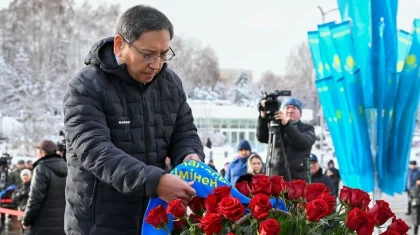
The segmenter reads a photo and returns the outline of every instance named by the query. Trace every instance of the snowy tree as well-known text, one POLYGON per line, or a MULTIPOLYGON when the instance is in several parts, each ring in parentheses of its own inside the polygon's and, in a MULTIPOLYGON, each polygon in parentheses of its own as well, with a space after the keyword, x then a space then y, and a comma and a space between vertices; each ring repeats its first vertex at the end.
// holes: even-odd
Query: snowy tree
POLYGON ((235 82, 234 81, 235 86, 229 91, 229 99, 234 103, 239 105, 250 106, 255 105, 255 99, 256 95, 254 90, 249 83, 249 78, 246 72, 240 71, 235 82))
POLYGON ((213 88, 218 82, 220 77, 218 59, 213 49, 207 46, 203 47, 199 41, 191 39, 187 39, 180 37, 175 37, 171 45, 176 54, 176 55, 172 61, 168 63, 169 67, 175 71, 179 75, 183 82, 184 87, 187 92, 188 93, 192 94, 196 87, 206 87, 213 88))

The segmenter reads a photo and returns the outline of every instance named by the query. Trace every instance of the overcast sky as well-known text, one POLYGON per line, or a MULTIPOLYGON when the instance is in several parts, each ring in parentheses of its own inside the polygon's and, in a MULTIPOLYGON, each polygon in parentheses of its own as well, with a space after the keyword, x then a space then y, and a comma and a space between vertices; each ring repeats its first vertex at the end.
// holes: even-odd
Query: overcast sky
MULTIPOLYGON (((337 7, 336 0, 263 0, 259 1, 229 0, 213 0, 209 1, 199 0, 145 0, 141 1, 127 0, 107 0, 100 1, 92 0, 92 5, 105 3, 120 4, 122 11, 137 4, 146 4, 156 7, 166 14, 173 23, 176 35, 197 39, 210 46, 216 51, 221 68, 241 68, 254 70, 254 79, 258 79, 263 71, 271 70, 276 73, 282 73, 285 69, 285 59, 291 48, 301 41, 306 40, 306 31, 316 29, 317 25, 321 20, 321 15, 316 6, 320 5, 326 11, 337 7)), ((420 0, 399 0, 399 9, 398 24, 401 29, 410 30, 414 18, 420 18, 420 0)), ((327 21, 339 20, 338 11, 327 15, 327 21)), ((6 8, 11 0, 0 0, 0 8, 6 8)), ((79 5, 82 0, 75 0, 79 5)))

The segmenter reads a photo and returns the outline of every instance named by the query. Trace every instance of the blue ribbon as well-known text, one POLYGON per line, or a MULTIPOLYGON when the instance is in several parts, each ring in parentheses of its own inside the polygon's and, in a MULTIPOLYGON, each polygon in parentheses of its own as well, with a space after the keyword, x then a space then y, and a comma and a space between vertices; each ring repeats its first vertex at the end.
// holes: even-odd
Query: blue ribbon
MULTIPOLYGON (((196 195, 203 198, 207 198, 207 195, 211 194, 213 189, 220 186, 231 186, 231 184, 218 173, 206 165, 205 163, 193 161, 185 162, 179 165, 172 170, 171 174, 179 176, 188 182, 194 181, 194 184, 192 186, 196 191, 196 195)), ((156 229, 151 225, 147 223, 144 218, 142 228, 142 235, 167 235, 166 231, 162 229, 156 229)), ((166 208, 168 204, 160 198, 154 198, 150 200, 148 207, 146 211, 145 216, 146 217, 150 211, 159 205, 162 205, 166 208)), ((238 198, 243 205, 248 205, 251 199, 240 193, 236 188, 232 187, 231 193, 233 197, 238 198)), ((284 211, 288 211, 282 200, 277 201, 277 208, 284 211)), ((166 227, 172 232, 173 224, 173 219, 172 215, 169 215, 169 222, 166 227)), ((270 200, 273 206, 276 203, 274 197, 270 200)))

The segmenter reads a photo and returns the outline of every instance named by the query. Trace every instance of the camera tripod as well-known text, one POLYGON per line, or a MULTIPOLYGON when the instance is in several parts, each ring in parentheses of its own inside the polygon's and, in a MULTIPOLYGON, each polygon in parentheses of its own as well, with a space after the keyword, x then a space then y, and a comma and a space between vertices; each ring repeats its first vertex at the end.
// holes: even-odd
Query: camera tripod
POLYGON ((270 177, 272 176, 273 166, 273 156, 275 152, 275 150, 274 152, 276 146, 277 138, 279 139, 280 146, 280 162, 284 162, 285 174, 285 179, 287 182, 291 181, 291 176, 287 157, 284 148, 283 140, 281 135, 277 135, 278 130, 281 128, 279 122, 272 120, 269 119, 268 126, 269 133, 268 140, 267 158, 266 161, 266 175, 270 177))

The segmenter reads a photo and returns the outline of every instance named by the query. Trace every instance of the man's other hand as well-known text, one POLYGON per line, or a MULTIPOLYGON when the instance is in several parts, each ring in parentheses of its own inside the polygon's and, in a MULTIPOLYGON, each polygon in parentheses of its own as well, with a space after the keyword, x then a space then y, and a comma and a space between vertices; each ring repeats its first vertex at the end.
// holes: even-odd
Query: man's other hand
POLYGON ((183 161, 184 162, 191 160, 197 161, 201 162, 201 161, 200 157, 196 154, 190 154, 186 156, 183 161))
POLYGON ((159 184, 157 188, 157 195, 163 200, 169 203, 170 202, 177 199, 182 199, 184 203, 190 202, 196 194, 196 190, 192 188, 193 182, 186 182, 180 177, 176 175, 166 174, 160 177, 159 184))

